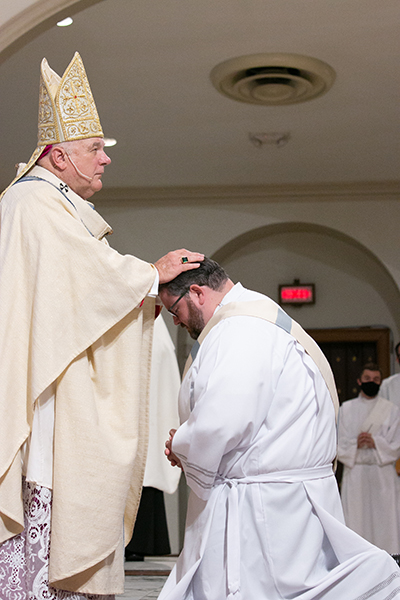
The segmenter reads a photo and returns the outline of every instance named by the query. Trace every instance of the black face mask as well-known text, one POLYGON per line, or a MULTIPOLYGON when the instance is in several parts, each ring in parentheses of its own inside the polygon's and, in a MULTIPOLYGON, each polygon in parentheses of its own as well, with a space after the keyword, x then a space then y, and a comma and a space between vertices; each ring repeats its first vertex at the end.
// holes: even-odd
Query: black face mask
POLYGON ((375 397, 378 393, 380 388, 380 384, 378 384, 372 381, 367 381, 369 382, 362 382, 361 384, 361 388, 365 395, 369 397, 375 397))

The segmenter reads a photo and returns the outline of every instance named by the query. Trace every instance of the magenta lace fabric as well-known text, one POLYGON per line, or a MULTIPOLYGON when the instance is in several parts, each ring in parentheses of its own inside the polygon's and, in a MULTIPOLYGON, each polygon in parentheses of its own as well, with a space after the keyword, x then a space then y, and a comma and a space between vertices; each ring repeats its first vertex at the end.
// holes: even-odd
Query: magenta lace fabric
POLYGON ((23 532, 0 545, 0 600, 116 600, 114 595, 90 595, 59 590, 48 586, 48 572, 50 545, 50 525, 52 494, 51 490, 32 483, 23 481, 24 512, 25 528, 23 532))

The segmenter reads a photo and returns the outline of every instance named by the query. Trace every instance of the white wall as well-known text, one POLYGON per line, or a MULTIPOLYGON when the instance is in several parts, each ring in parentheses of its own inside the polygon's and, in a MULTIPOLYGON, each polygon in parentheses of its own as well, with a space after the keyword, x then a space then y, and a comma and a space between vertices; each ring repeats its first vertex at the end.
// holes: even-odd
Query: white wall
POLYGON ((383 325, 391 328, 397 338, 400 324, 398 307, 400 299, 398 288, 383 266, 367 252, 345 239, 338 238, 330 234, 329 230, 308 230, 303 225, 298 231, 295 224, 289 228, 285 226, 280 228, 272 227, 250 232, 255 239, 249 240, 223 261, 226 269, 234 280, 241 280, 243 284, 265 293, 277 301, 279 284, 293 282, 294 278, 299 278, 303 283, 316 283, 316 305, 298 307, 287 307, 286 311, 306 328, 358 327, 376 325, 383 325))
POLYGON ((276 298, 278 283, 290 283, 296 277, 317 284, 317 302, 315 306, 289 310, 290 314, 306 328, 320 328, 384 325, 392 329, 395 343, 400 337, 400 311, 396 310, 399 305, 400 263, 398 255, 398 235, 400 220, 400 203, 393 198, 375 199, 365 193, 365 199, 337 198, 307 201, 290 199, 277 201, 222 201, 165 200, 131 201, 117 199, 99 203, 97 208, 116 230, 109 242, 122 252, 129 252, 153 261, 169 250, 184 247, 205 252, 209 256, 215 256, 227 269, 233 279, 276 298))

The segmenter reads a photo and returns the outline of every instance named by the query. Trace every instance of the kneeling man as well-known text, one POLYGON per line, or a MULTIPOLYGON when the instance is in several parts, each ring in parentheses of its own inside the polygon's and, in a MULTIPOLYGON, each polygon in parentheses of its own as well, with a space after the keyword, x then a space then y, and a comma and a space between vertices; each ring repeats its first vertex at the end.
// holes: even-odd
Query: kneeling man
POLYGON ((186 328, 195 341, 184 375, 179 398, 180 426, 166 443, 166 453, 172 465, 182 466, 191 489, 183 550, 160 596, 159 600, 277 600, 288 598, 328 600, 369 598, 373 600, 400 597, 400 572, 394 560, 385 552, 376 548, 345 526, 338 490, 332 467, 336 452, 335 411, 337 407, 337 395, 330 367, 315 342, 271 299, 233 283, 218 263, 205 258, 197 270, 183 273, 159 289, 164 306, 173 314, 175 324, 186 328))

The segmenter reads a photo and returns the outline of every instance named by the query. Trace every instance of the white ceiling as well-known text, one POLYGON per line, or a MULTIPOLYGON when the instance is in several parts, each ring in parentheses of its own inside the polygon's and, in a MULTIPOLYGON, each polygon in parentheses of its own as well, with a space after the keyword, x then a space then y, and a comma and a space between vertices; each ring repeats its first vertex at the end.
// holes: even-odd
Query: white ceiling
POLYGON ((46 56, 51 67, 61 75, 77 49, 83 59, 106 136, 118 138, 118 145, 108 151, 113 161, 103 178, 105 187, 231 185, 399 181, 400 135, 400 79, 399 75, 400 23, 400 2, 395 0, 104 0, 74 15, 74 25, 66 28, 51 27, 0 65, 1 144, 0 190, 13 178, 15 162, 27 160, 36 145, 39 74, 40 60, 46 56), (282 52, 305 54, 325 61, 337 72, 336 82, 326 95, 302 104, 268 107, 240 103, 220 95, 211 84, 209 75, 214 65, 236 56, 263 52, 282 52), (285 147, 265 146, 257 148, 248 140, 249 133, 290 131, 291 139, 285 147))

